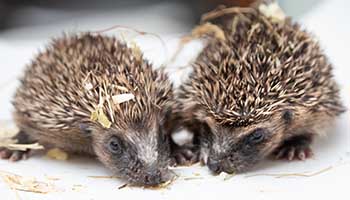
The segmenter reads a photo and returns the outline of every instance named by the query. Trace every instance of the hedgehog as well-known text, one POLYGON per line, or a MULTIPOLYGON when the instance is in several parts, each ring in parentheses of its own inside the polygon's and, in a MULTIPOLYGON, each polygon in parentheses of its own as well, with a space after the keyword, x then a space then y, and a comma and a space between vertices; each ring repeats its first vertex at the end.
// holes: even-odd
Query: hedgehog
MULTIPOLYGON (((133 184, 143 186, 154 186, 169 181, 172 177, 172 173, 168 168, 170 160, 170 148, 166 125, 173 99, 172 83, 168 79, 167 75, 161 70, 153 69, 151 64, 140 53, 139 49, 128 47, 128 45, 114 37, 110 37, 91 33, 66 35, 53 41, 46 50, 39 54, 26 69, 24 76, 13 100, 15 121, 20 130, 16 138, 21 144, 36 141, 45 146, 60 148, 67 152, 96 156, 99 160, 115 174, 133 184)), ((1 156, 16 161, 27 156, 29 152, 10 151, 6 149, 1 149, 1 156)))
POLYGON ((183 121, 184 126, 195 135, 200 156, 200 160, 216 175, 222 172, 231 173, 241 173, 249 170, 263 159, 273 157, 277 159, 298 160, 305 160, 313 155, 311 145, 314 138, 322 133, 321 129, 330 124, 344 109, 339 96, 339 90, 332 74, 332 66, 320 47, 311 34, 307 32, 289 18, 279 19, 267 16, 257 8, 236 8, 221 8, 206 16, 207 20, 202 23, 211 23, 221 28, 225 37, 221 38, 210 37, 206 46, 197 58, 193 65, 193 71, 188 78, 180 87, 177 97, 179 103, 177 110, 183 121))

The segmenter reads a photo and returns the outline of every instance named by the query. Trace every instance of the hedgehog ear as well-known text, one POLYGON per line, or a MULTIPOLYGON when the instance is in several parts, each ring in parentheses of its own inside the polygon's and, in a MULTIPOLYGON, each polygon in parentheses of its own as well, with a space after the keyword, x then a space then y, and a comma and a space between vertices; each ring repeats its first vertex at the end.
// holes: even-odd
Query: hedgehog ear
POLYGON ((209 127, 214 127, 216 123, 215 122, 214 118, 210 116, 205 112, 201 110, 199 110, 195 113, 196 119, 197 120, 201 123, 205 124, 209 127))
POLYGON ((165 108, 164 108, 162 112, 163 112, 163 119, 162 117, 160 127, 168 132, 169 131, 173 128, 174 127, 172 127, 174 123, 173 124, 174 117, 172 113, 172 109, 171 107, 167 107, 165 108))
POLYGON ((286 123, 289 123, 287 124, 291 123, 294 118, 294 114, 293 110, 287 109, 288 110, 284 110, 282 113, 282 117, 286 123))
POLYGON ((92 135, 92 131, 91 127, 87 124, 85 123, 81 123, 80 125, 79 123, 79 128, 81 133, 85 136, 88 137, 92 135))
POLYGON ((170 107, 165 107, 163 111, 164 116, 164 120, 166 121, 172 117, 172 108, 170 107))

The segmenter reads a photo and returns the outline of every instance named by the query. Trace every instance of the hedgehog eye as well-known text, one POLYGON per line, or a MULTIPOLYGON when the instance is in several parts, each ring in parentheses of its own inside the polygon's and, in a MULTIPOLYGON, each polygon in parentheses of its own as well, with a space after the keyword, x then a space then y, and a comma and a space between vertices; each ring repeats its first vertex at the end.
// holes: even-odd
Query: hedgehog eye
POLYGON ((121 144, 120 143, 119 139, 115 137, 111 137, 109 141, 108 142, 108 149, 114 154, 121 154, 122 152, 121 144))
POLYGON ((249 144, 257 144, 262 142, 265 138, 266 134, 266 130, 261 128, 257 128, 259 129, 255 129, 248 137, 248 140, 249 144))
POLYGON ((292 110, 285 110, 282 115, 282 117, 286 122, 287 123, 291 123, 293 119, 294 116, 292 115, 294 115, 292 110))

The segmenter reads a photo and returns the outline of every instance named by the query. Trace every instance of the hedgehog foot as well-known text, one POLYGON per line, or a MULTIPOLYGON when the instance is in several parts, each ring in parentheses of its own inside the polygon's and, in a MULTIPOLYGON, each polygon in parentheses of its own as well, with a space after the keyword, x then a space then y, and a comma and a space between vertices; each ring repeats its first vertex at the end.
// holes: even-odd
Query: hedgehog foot
POLYGON ((28 158, 30 153, 30 150, 25 151, 11 150, 5 148, 1 148, 0 151, 0 159, 7 159, 13 162, 15 162, 23 159, 24 160, 28 158))
POLYGON ((275 159, 286 159, 290 161, 295 160, 304 160, 313 156, 313 153, 310 147, 311 141, 311 137, 309 136, 296 136, 284 142, 274 153, 275 159))
POLYGON ((199 149, 195 147, 178 147, 172 151, 172 165, 175 166, 188 166, 197 163, 199 160, 199 149))
MULTIPOLYGON (((24 159, 27 159, 29 156, 31 151, 29 150, 24 151, 12 150, 5 148, 0 148, 0 159, 6 159, 11 161, 14 162, 24 159)), ((16 139, 18 144, 27 144, 31 143, 31 141, 26 133, 22 131, 21 131, 13 138, 16 139)))

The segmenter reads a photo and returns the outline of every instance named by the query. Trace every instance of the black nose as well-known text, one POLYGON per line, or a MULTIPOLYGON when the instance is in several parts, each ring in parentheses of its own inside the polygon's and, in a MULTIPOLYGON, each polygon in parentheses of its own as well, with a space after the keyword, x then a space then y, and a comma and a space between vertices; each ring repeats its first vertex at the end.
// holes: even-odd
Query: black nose
POLYGON ((234 168, 231 166, 230 161, 226 160, 216 161, 217 160, 208 159, 208 166, 210 170, 216 174, 220 174, 221 172, 225 172, 229 174, 235 173, 234 172, 234 168))
POLYGON ((158 170, 154 171, 152 171, 147 173, 144 177, 144 183, 149 186, 155 186, 161 184, 163 181, 161 172, 158 170))
POLYGON ((222 169, 220 163, 216 161, 214 161, 210 159, 208 161, 208 166, 211 171, 217 174, 221 173, 222 171, 222 169))

